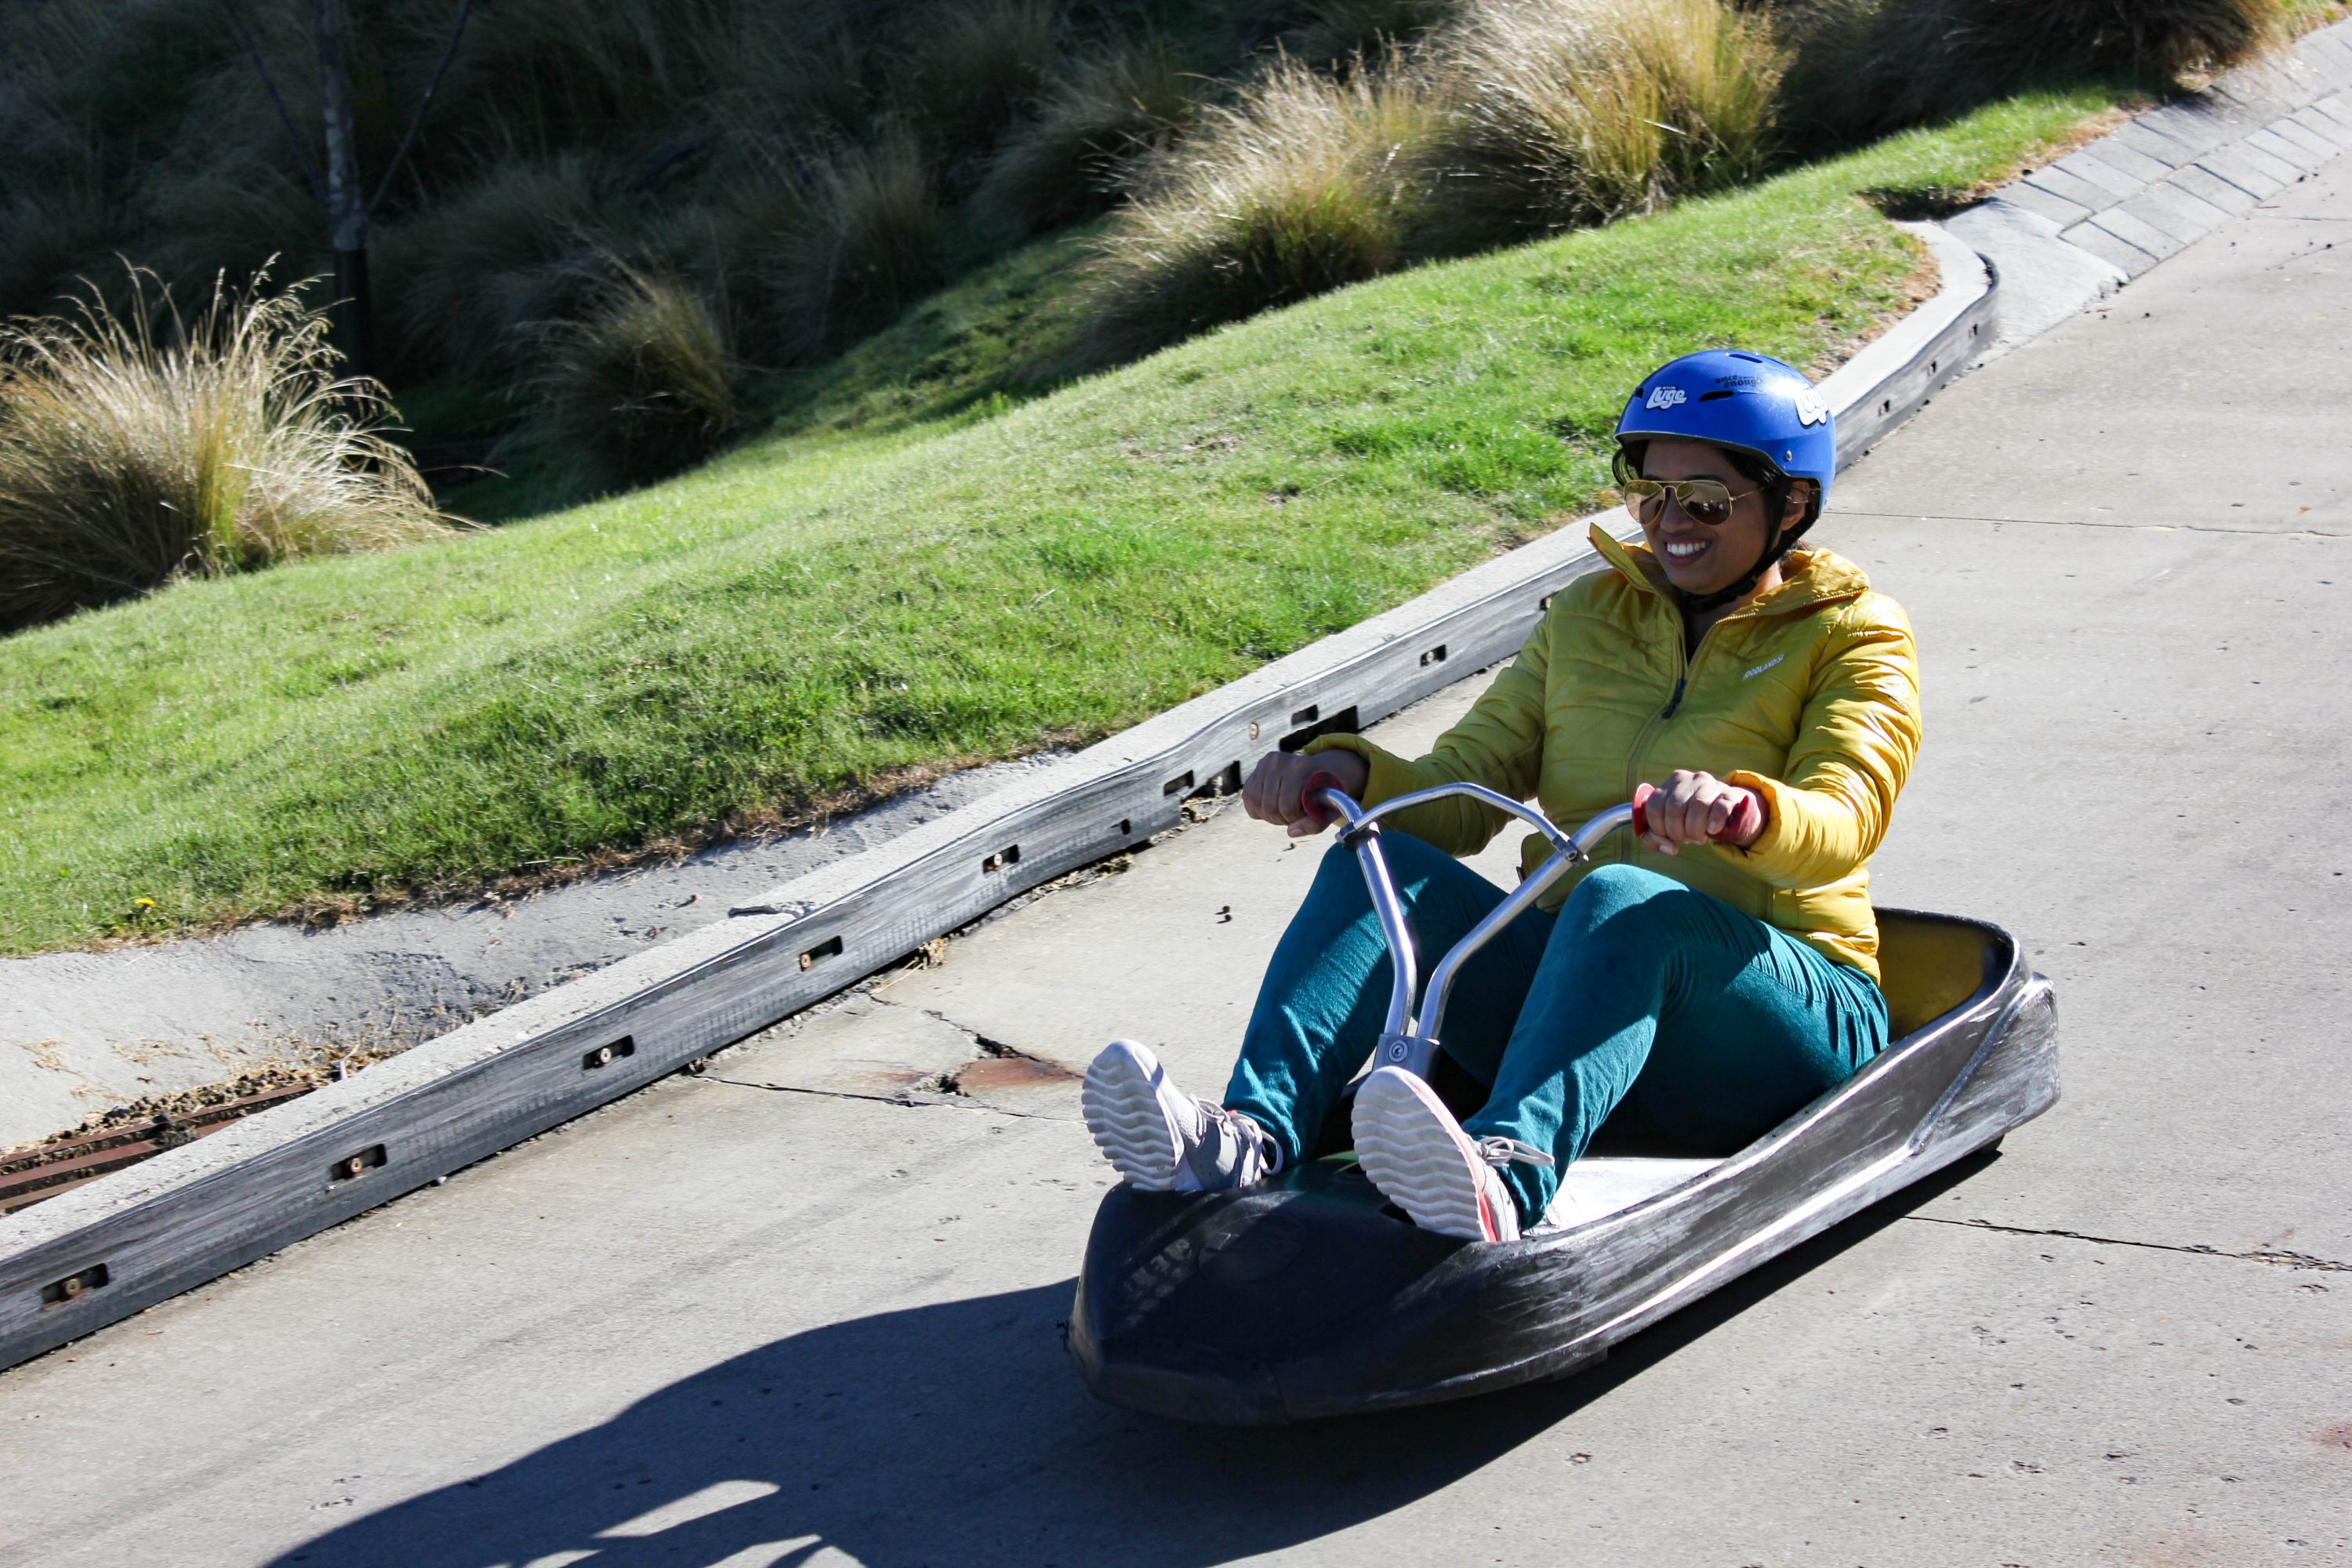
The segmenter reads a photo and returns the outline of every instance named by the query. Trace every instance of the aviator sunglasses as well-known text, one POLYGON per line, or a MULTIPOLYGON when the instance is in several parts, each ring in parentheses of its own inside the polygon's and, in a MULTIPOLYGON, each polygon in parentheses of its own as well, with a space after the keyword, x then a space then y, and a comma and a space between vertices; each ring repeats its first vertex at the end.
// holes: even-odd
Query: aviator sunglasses
POLYGON ((1753 489, 1735 495, 1722 483, 1714 479, 1661 480, 1634 477, 1620 481, 1630 511, 1643 524, 1656 523, 1664 514, 1666 500, 1671 496, 1692 521, 1711 528, 1722 526, 1728 519, 1735 502, 1759 492, 1753 489))
POLYGON ((1733 494, 1724 483, 1715 479, 1662 480, 1640 476, 1621 460, 1615 476, 1630 512, 1644 525, 1655 523, 1663 517, 1667 499, 1671 496, 1692 521, 1711 528, 1722 526, 1728 519, 1735 502, 1760 492, 1757 489, 1733 494))

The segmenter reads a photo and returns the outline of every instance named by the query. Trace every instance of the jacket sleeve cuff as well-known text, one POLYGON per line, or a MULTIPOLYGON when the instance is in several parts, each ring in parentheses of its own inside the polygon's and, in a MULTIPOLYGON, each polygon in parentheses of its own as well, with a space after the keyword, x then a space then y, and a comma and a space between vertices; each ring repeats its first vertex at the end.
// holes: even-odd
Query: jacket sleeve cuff
POLYGON ((1360 757, 1368 765, 1369 778, 1360 805, 1368 807, 1415 790, 1423 783, 1415 774, 1411 763, 1357 734, 1329 734, 1307 742, 1300 754, 1309 756, 1330 751, 1345 751, 1360 757))
POLYGON ((1851 813, 1832 793, 1808 790, 1742 769, 1726 775, 1726 781, 1756 791, 1765 803, 1767 826, 1755 842, 1740 852, 1749 871, 1775 888, 1794 889, 1820 886, 1851 875, 1867 858, 1856 847, 1857 829, 1851 813))
POLYGON ((1764 807, 1765 824, 1761 834, 1749 845, 1730 852, 1745 857, 1753 871, 1773 885, 1784 885, 1775 872, 1790 869, 1790 850, 1797 835, 1792 831, 1790 818, 1792 808, 1787 791, 1780 782, 1748 770, 1736 770, 1725 775, 1725 782, 1751 790, 1759 795, 1764 807))

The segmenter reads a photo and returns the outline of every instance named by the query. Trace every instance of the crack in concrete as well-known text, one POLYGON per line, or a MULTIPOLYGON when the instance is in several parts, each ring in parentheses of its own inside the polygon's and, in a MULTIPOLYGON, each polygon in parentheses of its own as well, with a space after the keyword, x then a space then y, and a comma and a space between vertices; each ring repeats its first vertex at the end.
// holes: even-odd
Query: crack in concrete
MULTIPOLYGON (((1033 1062, 1058 1072, 1068 1073, 1061 1066, 983 1034, 956 1020, 936 1007, 916 1009, 935 1020, 966 1036, 971 1042, 978 1056, 984 1058, 1010 1059, 1033 1062)), ((877 996, 876 1000, 885 1005, 897 1006, 907 1005, 877 996)))
POLYGON ((982 1111, 1022 1120, 1036 1120, 1076 1123, 1083 1118, 1057 1116, 1015 1110, 960 1095, 950 1098, 920 1099, 817 1089, 801 1086, 757 1083, 727 1079, 706 1073, 699 1076, 699 1081, 765 1091, 870 1102, 905 1109, 942 1109, 982 1111))
POLYGON ((1890 513, 1864 510, 1850 510, 1826 515, 1825 521, 1846 518, 1894 521, 1944 521, 2063 528, 2078 527, 2124 531, 2190 531, 2241 536, 2335 539, 2352 538, 2352 533, 2315 529, 2272 529, 2226 526, 2189 522, 2034 519, 1950 514, 1890 513))
POLYGON ((2332 1260, 2286 1249, 2261 1248, 2245 1251, 2230 1251, 2201 1244, 2176 1244, 2097 1236, 2067 1229, 2016 1226, 1981 1220, 1961 1220, 1916 1215, 1903 1216, 1915 1221, 2019 1236, 2070 1239, 2098 1245, 2125 1247, 2253 1262, 2296 1269, 2352 1273, 2352 1262, 2332 1260))

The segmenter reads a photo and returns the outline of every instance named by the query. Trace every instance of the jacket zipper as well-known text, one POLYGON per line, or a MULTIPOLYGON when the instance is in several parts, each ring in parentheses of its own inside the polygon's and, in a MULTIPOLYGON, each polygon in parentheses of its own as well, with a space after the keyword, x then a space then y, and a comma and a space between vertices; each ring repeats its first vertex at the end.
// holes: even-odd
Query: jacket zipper
MULTIPOLYGON (((1673 640, 1676 661, 1675 687, 1664 708, 1650 720, 1640 733, 1629 757, 1625 777, 1626 797, 1629 801, 1641 781, 1641 765, 1643 755, 1661 727, 1675 715, 1686 693, 1688 679, 1719 626, 1750 616, 1753 606, 1728 615, 1703 634, 1697 647, 1685 654, 1678 612, 1669 600, 1666 611, 1676 619, 1673 640)), ((1612 836, 1609 849, 1619 859, 1631 860, 1634 851, 1632 839, 1612 836)), ((1810 607, 1830 600, 1817 597, 1802 605, 1792 605, 1784 608, 1810 607)))
MULTIPOLYGON (((1626 798, 1630 799, 1641 782, 1641 761, 1658 731, 1675 715, 1685 695, 1689 678, 1718 626, 1736 616, 1727 616, 1707 628, 1696 648, 1685 656, 1679 626, 1675 626, 1674 645, 1676 661, 1675 687, 1664 708, 1651 719, 1640 733, 1629 757, 1626 774, 1626 798)), ((1630 858, 1630 850, 1620 851, 1630 858)))

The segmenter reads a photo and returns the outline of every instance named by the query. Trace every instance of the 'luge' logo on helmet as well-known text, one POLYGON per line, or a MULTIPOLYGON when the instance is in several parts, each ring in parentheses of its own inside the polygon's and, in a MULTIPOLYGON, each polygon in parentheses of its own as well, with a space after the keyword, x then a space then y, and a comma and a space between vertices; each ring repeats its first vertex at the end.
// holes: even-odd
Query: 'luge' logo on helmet
POLYGON ((1817 390, 1807 385, 1797 392, 1794 398, 1794 407, 1801 426, 1808 427, 1826 421, 1830 416, 1830 409, 1817 390))
POLYGON ((1645 405, 1647 410, 1662 410, 1670 408, 1686 402, 1685 394, 1678 386, 1660 385, 1652 390, 1645 405))

